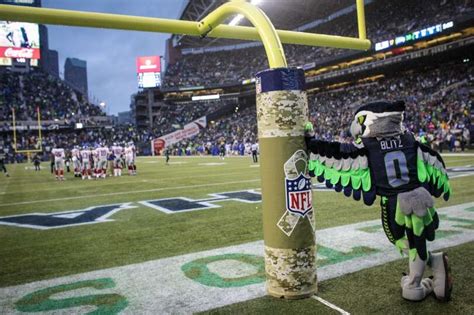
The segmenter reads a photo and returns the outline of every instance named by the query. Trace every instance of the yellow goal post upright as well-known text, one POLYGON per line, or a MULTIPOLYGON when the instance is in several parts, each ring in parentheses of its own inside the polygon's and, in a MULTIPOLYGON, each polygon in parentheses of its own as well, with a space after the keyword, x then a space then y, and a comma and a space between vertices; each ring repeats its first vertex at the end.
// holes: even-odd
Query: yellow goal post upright
POLYGON ((304 141, 304 124, 308 119, 309 114, 305 86, 304 70, 295 68, 288 68, 282 44, 290 44, 364 50, 370 49, 371 44, 366 35, 364 0, 356 0, 358 34, 358 38, 281 30, 276 30, 270 20, 261 9, 243 0, 232 0, 223 4, 199 22, 100 13, 0 5, 0 19, 37 23, 167 33, 243 40, 262 41, 270 68, 257 74, 256 83, 257 107, 257 118, 261 157, 261 179, 265 253, 266 287, 269 295, 293 299, 308 297, 317 293, 315 224, 313 215, 311 183, 306 173, 307 156, 304 141), (222 24, 230 15, 242 14, 254 27, 232 26, 222 24))
POLYGON ((42 133, 41 116, 40 112, 39 107, 36 107, 37 119, 37 123, 38 137, 37 142, 39 145, 36 149, 32 149, 18 150, 17 137, 16 115, 15 110, 16 109, 12 108, 12 120, 13 142, 13 147, 16 154, 19 153, 23 153, 27 155, 28 162, 32 161, 31 160, 31 154, 34 153, 40 153, 43 151, 42 148, 42 133))

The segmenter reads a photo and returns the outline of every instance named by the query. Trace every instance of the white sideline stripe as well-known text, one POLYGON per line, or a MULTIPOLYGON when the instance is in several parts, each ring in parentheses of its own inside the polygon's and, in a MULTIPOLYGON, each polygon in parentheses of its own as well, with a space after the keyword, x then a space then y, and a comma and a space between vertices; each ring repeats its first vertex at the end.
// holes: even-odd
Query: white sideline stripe
POLYGON ((254 179, 252 180, 245 180, 239 181, 223 182, 207 184, 192 185, 182 186, 166 187, 153 189, 132 191, 101 194, 70 197, 49 199, 19 202, 13 203, 1 204, 0 207, 20 205, 40 203, 49 202, 70 200, 77 199, 88 199, 96 197, 103 197, 112 196, 133 194, 140 193, 153 192, 171 190, 178 189, 195 188, 213 186, 218 186, 228 184, 235 184, 244 183, 257 182, 261 179, 254 179))
POLYGON ((442 153, 441 156, 444 157, 459 157, 457 156, 464 157, 462 156, 470 157, 474 156, 474 153, 442 153))
POLYGON ((346 315, 350 315, 350 313, 329 302, 316 295, 313 295, 312 298, 331 308, 337 311, 341 314, 346 315))

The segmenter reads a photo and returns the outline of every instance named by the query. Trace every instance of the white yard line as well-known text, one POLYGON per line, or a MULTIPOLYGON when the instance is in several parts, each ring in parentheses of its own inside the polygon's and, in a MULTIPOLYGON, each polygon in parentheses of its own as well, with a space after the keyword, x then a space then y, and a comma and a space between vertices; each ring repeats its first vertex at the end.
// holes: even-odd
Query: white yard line
POLYGON ((474 153, 442 153, 441 156, 444 157, 457 157, 470 156, 470 157, 474 156, 474 153))
POLYGON ((334 310, 338 311, 341 314, 346 315, 350 315, 350 313, 329 302, 316 295, 315 295, 311 297, 334 310))
MULTIPOLYGON (((126 181, 118 182, 111 178, 109 179, 89 180, 85 180, 84 183, 100 183, 101 186, 95 186, 97 185, 75 187, 71 186, 65 186, 63 185, 50 188, 42 189, 34 189, 35 192, 54 191, 78 189, 78 187, 81 191, 98 189, 98 187, 111 186, 138 184, 145 182, 150 183, 164 183, 169 182, 169 178, 157 179, 149 179, 149 178, 131 181, 126 181)), ((194 175, 193 179, 199 179, 217 177, 222 177, 223 174, 209 174, 211 175, 195 176, 194 175)), ((233 172, 229 173, 225 173, 226 176, 231 175, 241 175, 243 172, 233 172)), ((8 192, 3 192, 3 194, 9 195, 14 194, 18 194, 18 191, 10 191, 8 192)), ((70 181, 76 181, 81 184, 83 181, 79 179, 70 179, 70 181)), ((52 182, 57 182, 52 177, 52 182)), ((38 183, 34 183, 34 185, 38 185, 38 183)), ((0 191, 0 195, 2 194, 0 191)), ((185 173, 188 174, 189 172, 185 173)))
POLYGON ((48 199, 44 199, 29 201, 9 203, 0 204, 0 207, 12 206, 21 205, 41 203, 49 202, 62 201, 67 201, 77 199, 89 199, 97 197, 102 197, 133 194, 152 192, 171 190, 180 189, 195 188, 204 187, 219 186, 229 184, 235 184, 257 182, 261 179, 253 179, 251 180, 234 181, 228 182, 223 182, 207 184, 192 185, 180 186, 166 187, 153 189, 141 190, 122 192, 110 193, 91 195, 86 195, 71 197, 58 198, 48 199))

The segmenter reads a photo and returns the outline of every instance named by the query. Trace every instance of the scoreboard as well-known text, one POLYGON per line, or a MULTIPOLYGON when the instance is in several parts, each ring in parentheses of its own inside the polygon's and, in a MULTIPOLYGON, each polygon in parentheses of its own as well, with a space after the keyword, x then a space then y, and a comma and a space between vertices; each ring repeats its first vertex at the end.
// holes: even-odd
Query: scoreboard
POLYGON ((150 88, 161 87, 162 83, 161 72, 161 60, 160 56, 146 56, 142 57, 137 57, 136 62, 137 68, 138 88, 150 88))

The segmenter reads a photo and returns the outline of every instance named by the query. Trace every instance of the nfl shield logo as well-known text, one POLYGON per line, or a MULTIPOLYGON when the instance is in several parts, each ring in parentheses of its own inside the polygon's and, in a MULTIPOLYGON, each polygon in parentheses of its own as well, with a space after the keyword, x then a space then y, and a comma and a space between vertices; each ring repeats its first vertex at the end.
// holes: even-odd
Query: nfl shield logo
POLYGON ((286 204, 287 210, 292 213, 297 214, 303 217, 312 210, 312 189, 311 182, 310 178, 301 173, 296 179, 285 179, 286 199, 286 204))

